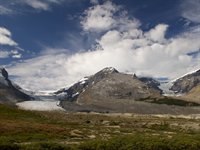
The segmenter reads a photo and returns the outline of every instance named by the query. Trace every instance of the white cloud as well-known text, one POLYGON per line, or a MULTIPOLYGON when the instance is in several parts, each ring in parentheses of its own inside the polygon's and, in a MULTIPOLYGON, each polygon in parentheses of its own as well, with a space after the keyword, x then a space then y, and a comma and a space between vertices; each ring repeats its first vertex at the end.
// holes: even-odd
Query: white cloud
POLYGON ((22 54, 15 54, 11 56, 13 57, 11 58, 18 58, 16 59, 22 58, 22 54))
POLYGON ((8 58, 10 53, 6 51, 2 50, 0 50, 0 58, 8 58))
POLYGON ((93 4, 99 4, 99 1, 97 0, 90 0, 90 3, 93 4))
POLYGON ((3 27, 0 27, 0 45, 8 46, 11 47, 4 50, 0 50, 0 58, 6 58, 10 57, 14 58, 18 58, 18 59, 22 57, 22 54, 18 51, 23 51, 23 48, 22 50, 19 46, 18 48, 18 43, 17 43, 12 39, 12 35, 10 31, 7 29, 3 27), (8 50, 11 48, 13 48, 13 50, 8 50))
MULTIPOLYGON (((21 4, 25 4, 37 10, 47 11, 52 9, 51 8, 51 7, 56 4, 57 5, 62 4, 64 2, 68 3, 75 2, 75 0, 20 0, 16 3, 21 4)), ((81 0, 76 0, 76 2, 79 1, 81 0)))
MULTIPOLYGON (((196 29, 194 29, 166 40, 165 35, 169 25, 163 24, 159 24, 145 33, 140 27, 140 22, 136 19, 130 19, 127 17, 127 12, 121 14, 123 15, 118 16, 118 20, 115 20, 114 15, 115 11, 111 11, 110 14, 114 20, 115 27, 109 27, 110 30, 106 31, 100 38, 96 40, 97 43, 96 48, 83 52, 79 52, 75 54, 68 54, 56 49, 53 51, 59 51, 59 53, 52 53, 52 51, 46 51, 41 56, 24 61, 20 63, 17 63, 8 68, 10 73, 19 77, 14 80, 23 87, 35 90, 55 90, 68 85, 76 81, 85 76, 91 75, 104 68, 110 66, 114 67, 122 72, 131 72, 140 75, 159 77, 166 77, 173 79, 194 69, 200 68, 200 53, 193 57, 187 54, 189 53, 199 51, 200 47, 200 32, 196 29), (126 14, 124 17, 123 14, 126 14)), ((95 29, 104 29, 106 28, 100 28, 93 24, 88 30, 95 29)), ((102 5, 97 5, 89 9, 93 10, 97 6, 102 7, 102 5)), ((108 2, 108 7, 113 6, 112 2, 108 2)))
POLYGON ((23 2, 35 9, 48 10, 49 8, 49 7, 48 3, 43 2, 39 0, 26 0, 23 2))
POLYGON ((191 21, 194 22, 200 23, 200 0, 183 0, 181 5, 182 12, 182 16, 185 18, 186 18, 191 21))
POLYGON ((91 7, 87 10, 86 10, 84 14, 86 15, 82 21, 81 23, 83 27, 84 30, 89 31, 102 31, 107 30, 111 28, 115 25, 115 18, 114 20, 113 15, 119 8, 117 6, 112 3, 108 1, 101 5, 96 5, 92 7, 91 7))
POLYGON ((5 15, 12 14, 14 12, 12 10, 4 6, 0 5, 0 15, 5 15))
POLYGON ((10 58, 8 57, 16 58, 17 59, 22 58, 22 54, 18 51, 20 50, 0 50, 0 58, 10 58))
POLYGON ((0 45, 4 45, 15 46, 18 44, 13 40, 11 38, 11 32, 7 29, 3 27, 0 27, 0 45))
MULTIPOLYGON (((68 3, 71 2, 73 1, 71 0, 12 0, 12 3, 11 0, 6 0, 8 1, 0 2, 0 15, 11 15, 20 14, 24 12, 27 12, 27 8, 23 7, 26 6, 28 6, 32 8, 38 12, 43 11, 47 11, 51 10, 51 9, 54 5, 58 5, 63 3, 66 2, 68 3), (22 6, 23 8, 20 7, 22 6)), ((73 0, 74 1, 76 0, 73 0)))
POLYGON ((165 34, 167 30, 168 26, 169 25, 164 24, 160 24, 158 25, 153 29, 152 29, 148 32, 146 34, 147 38, 148 38, 153 41, 156 42, 163 42, 165 39, 165 34))
POLYGON ((107 1, 102 4, 95 5, 91 7, 84 12, 84 17, 83 17, 81 22, 82 26, 85 31, 96 31, 94 32, 109 31, 107 30, 118 28, 118 30, 122 31, 123 30, 138 28, 140 25, 140 21, 134 18, 130 19, 127 15, 127 11, 121 11, 122 7, 123 6, 118 6, 114 4, 110 1, 107 1))
POLYGON ((64 54, 61 50, 60 54, 48 52, 41 56, 16 64, 9 69, 10 74, 20 76, 14 80, 23 87, 35 90, 55 90, 70 85, 85 76, 91 75, 104 68, 110 66, 114 67, 122 72, 131 72, 140 75, 159 77, 168 77, 171 79, 186 73, 192 69, 200 67, 199 56, 194 58, 186 54, 189 52, 194 51, 200 48, 200 37, 192 39, 182 36, 172 39, 167 40, 165 43, 157 43, 150 41, 143 35, 140 39, 123 36, 128 33, 112 30, 102 36, 98 43, 101 47, 94 50, 75 54, 74 55, 64 54), (137 43, 138 47, 133 46, 137 43), (197 43, 193 45, 191 48, 192 43, 197 43))

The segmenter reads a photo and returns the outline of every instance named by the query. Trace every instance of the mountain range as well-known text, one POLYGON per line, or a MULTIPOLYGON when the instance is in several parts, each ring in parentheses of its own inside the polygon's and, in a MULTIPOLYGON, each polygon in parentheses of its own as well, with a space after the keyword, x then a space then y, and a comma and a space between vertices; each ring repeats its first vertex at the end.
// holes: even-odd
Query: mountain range
MULTIPOLYGON (((152 78, 146 77, 138 77, 134 74, 128 74, 122 73, 111 67, 108 67, 101 70, 95 74, 84 78, 80 80, 76 83, 69 87, 64 88, 57 91, 53 93, 53 98, 59 101, 59 106, 63 108, 67 111, 84 111, 107 112, 120 112, 143 113, 170 113, 175 114, 200 113, 200 109, 196 106, 200 106, 200 70, 180 78, 173 82, 170 90, 176 95, 167 97, 163 95, 164 93, 160 87, 161 83, 156 80, 152 78), (182 95, 177 97, 176 94, 182 95)), ((7 72, 4 68, 0 68, 0 102, 6 104, 15 104, 18 102, 32 100, 34 96, 29 94, 17 85, 11 82, 7 72)))
MULTIPOLYGON (((190 92, 184 92, 185 96, 177 97, 176 96, 170 97, 163 96, 163 91, 159 88, 161 83, 154 79, 147 77, 138 77, 134 74, 127 74, 118 72, 115 68, 109 67, 102 70, 91 76, 82 79, 70 87, 61 89, 54 93, 60 101, 60 106, 69 111, 92 111, 107 112, 105 111, 114 112, 155 113, 178 113, 186 111, 195 113, 196 111, 184 107, 184 111, 182 106, 198 106, 199 102, 190 99, 186 101, 186 95, 188 96, 190 92), (159 104, 166 104, 164 105, 157 105, 159 104), (174 105, 173 107, 170 105, 174 105)), ((170 89, 174 93, 179 93, 173 88, 170 89)), ((180 81, 178 80, 173 83, 173 87, 180 81)), ((197 87, 191 82, 192 89, 197 87)), ((194 75, 189 75, 192 77, 194 75)), ((196 73, 195 71, 194 77, 196 73)))

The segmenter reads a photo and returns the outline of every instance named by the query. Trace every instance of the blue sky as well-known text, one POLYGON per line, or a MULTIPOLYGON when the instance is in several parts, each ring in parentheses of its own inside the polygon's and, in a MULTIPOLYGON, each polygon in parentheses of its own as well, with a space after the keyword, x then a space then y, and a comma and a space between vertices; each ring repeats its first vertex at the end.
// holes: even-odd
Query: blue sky
POLYGON ((200 68, 199 60, 200 38, 200 0, 155 0, 151 1, 147 0, 114 0, 110 1, 102 0, 0 0, 0 64, 8 69, 14 81, 26 89, 37 90, 55 90, 61 87, 65 87, 81 78, 92 74, 105 67, 110 66, 114 67, 122 72, 135 73, 142 76, 150 76, 158 78, 166 78, 173 79, 186 73, 200 68), (41 83, 44 85, 42 88, 41 83))

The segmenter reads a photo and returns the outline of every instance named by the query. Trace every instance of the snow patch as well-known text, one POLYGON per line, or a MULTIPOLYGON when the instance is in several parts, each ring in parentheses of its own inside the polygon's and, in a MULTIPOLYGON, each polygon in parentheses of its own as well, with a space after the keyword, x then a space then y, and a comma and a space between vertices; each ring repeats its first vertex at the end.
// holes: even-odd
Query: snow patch
POLYGON ((68 95, 66 92, 63 92, 56 95, 59 97, 64 97, 68 95))
POLYGON ((161 82, 159 88, 163 91, 163 95, 166 96, 178 96, 176 97, 183 95, 181 94, 176 94, 176 91, 174 91, 170 90, 171 86, 172 88, 173 82, 161 82))
POLYGON ((79 92, 76 93, 71 96, 74 97, 80 94, 79 93, 79 92))
POLYGON ((80 84, 85 84, 86 82, 89 78, 87 77, 85 77, 81 79, 79 81, 80 84))

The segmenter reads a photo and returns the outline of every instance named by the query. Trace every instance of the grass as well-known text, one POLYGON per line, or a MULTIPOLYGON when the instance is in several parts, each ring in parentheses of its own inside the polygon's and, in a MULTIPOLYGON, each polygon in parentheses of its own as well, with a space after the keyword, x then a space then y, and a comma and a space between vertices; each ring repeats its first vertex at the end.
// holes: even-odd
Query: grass
POLYGON ((161 150, 200 149, 200 120, 196 119, 172 118, 162 118, 145 115, 141 116, 135 115, 131 116, 102 114, 82 113, 49 112, 38 112, 21 110, 8 106, 0 105, 0 150, 13 150, 17 149, 28 150, 98 150, 105 150, 127 150, 131 149, 138 150, 161 150))

